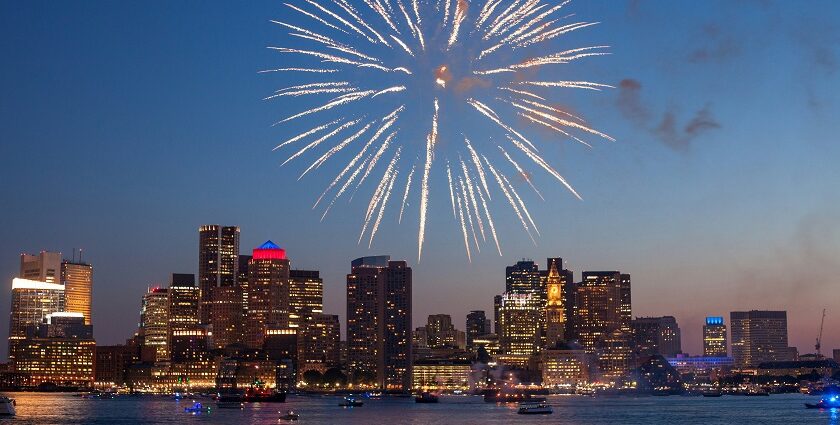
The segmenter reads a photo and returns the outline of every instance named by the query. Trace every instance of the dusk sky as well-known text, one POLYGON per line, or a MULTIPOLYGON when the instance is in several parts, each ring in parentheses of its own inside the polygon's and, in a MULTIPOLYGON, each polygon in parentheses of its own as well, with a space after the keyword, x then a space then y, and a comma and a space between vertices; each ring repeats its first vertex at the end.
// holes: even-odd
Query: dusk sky
MULTIPOLYGON (((97 344, 119 344, 135 332, 146 287, 167 284, 170 273, 197 273, 198 227, 202 224, 240 225, 242 254, 268 239, 285 248, 294 268, 319 269, 324 279, 325 312, 345 316, 345 275, 355 257, 383 254, 408 261, 413 270, 414 324, 424 324, 427 314, 448 313, 461 330, 468 310, 483 309, 492 317, 492 298, 504 290, 504 268, 524 257, 545 265, 545 257, 562 256, 578 280, 583 270, 619 270, 632 275, 633 316, 674 315, 681 327, 683 351, 700 354, 703 317, 750 309, 788 310, 790 342, 802 353, 812 353, 822 307, 827 309, 823 351, 840 347, 840 91, 840 4, 835 1, 606 1, 576 0, 567 6, 576 19, 602 23, 557 39, 560 49, 609 44, 611 54, 553 68, 563 79, 595 81, 617 87, 599 92, 553 91, 554 98, 617 141, 588 137, 592 150, 520 122, 556 167, 584 198, 580 202, 543 170, 521 160, 546 200, 536 197, 522 177, 514 180, 541 232, 534 246, 501 196, 492 200, 503 256, 489 243, 467 260, 459 229, 452 217, 445 183, 433 185, 423 256, 417 263, 417 200, 400 226, 392 204, 371 247, 356 244, 373 182, 351 203, 341 199, 323 222, 311 205, 342 166, 331 164, 297 182, 307 162, 281 164, 292 151, 271 151, 277 144, 330 115, 289 127, 270 125, 299 110, 294 104, 261 100, 278 89, 295 83, 287 76, 257 72, 293 63, 265 47, 288 44, 288 34, 269 19, 300 21, 279 1, 217 2, 193 1, 1 1, 0 6, 0 253, 0 356, 5 358, 10 289, 22 252, 61 251, 68 259, 77 247, 94 267, 93 323, 97 344)), ((488 125, 474 116, 443 110, 441 140, 488 125)), ((470 134, 477 145, 501 133, 481 130, 470 134)), ((421 153, 425 135, 414 134, 421 153)))

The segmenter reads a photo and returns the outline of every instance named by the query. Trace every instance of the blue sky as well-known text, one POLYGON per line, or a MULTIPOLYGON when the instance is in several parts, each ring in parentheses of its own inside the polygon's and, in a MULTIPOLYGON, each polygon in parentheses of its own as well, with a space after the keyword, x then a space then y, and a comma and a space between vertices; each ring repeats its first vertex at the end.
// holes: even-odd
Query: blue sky
MULTIPOLYGON (((564 257, 572 270, 618 269, 633 276, 634 315, 675 315, 683 330, 683 349, 697 354, 703 317, 745 309, 787 309, 792 343, 803 352, 811 351, 822 307, 828 308, 824 348, 840 348, 840 298, 835 296, 840 265, 840 197, 837 193, 840 119, 840 8, 835 1, 574 1, 569 7, 582 20, 603 22, 559 41, 560 45, 608 44, 612 55, 563 66, 570 79, 590 79, 618 87, 599 93, 562 92, 560 101, 618 140, 612 143, 592 138, 593 150, 562 141, 546 150, 549 161, 569 179, 585 200, 578 201, 542 171, 529 169, 547 201, 536 199, 522 180, 516 182, 543 234, 534 247, 504 203, 493 206, 504 255, 500 258, 489 245, 468 264, 443 185, 433 185, 432 210, 422 262, 416 263, 417 206, 402 226, 389 214, 371 250, 356 244, 364 207, 363 202, 340 203, 322 224, 309 207, 337 170, 334 165, 297 183, 302 163, 279 166, 287 153, 270 150, 299 127, 271 127, 272 123, 289 114, 291 105, 260 100, 292 80, 279 75, 256 74, 285 60, 264 47, 284 44, 285 33, 268 19, 294 19, 279 1, 225 2, 0 2, 0 200, 0 281, 7 290, 17 271, 19 253, 83 247, 95 270, 94 324, 98 342, 120 343, 134 331, 139 317, 140 297, 147 286, 166 282, 169 273, 197 271, 197 227, 207 222, 242 226, 242 252, 270 238, 286 249, 295 267, 320 269, 325 280, 325 311, 344 315, 344 278, 354 257, 384 253, 409 260, 414 269, 414 321, 419 325, 431 313, 450 313, 459 324, 469 309, 492 309, 492 297, 504 288, 504 267, 520 258, 564 257)), ((443 117, 444 137, 476 123, 460 115, 443 117)), ((549 135, 531 129, 536 141, 551 143, 549 135)), ((501 134, 478 130, 478 140, 501 134)), ((0 316, 7 317, 8 301, 2 301, 0 316)))

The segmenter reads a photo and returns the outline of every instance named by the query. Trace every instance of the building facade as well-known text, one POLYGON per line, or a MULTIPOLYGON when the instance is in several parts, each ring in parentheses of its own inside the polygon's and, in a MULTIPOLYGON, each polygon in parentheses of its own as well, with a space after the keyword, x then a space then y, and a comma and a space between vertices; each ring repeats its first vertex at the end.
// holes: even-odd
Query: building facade
POLYGON ((61 265, 61 281, 65 287, 65 310, 69 312, 74 312, 83 314, 87 325, 92 325, 92 265, 80 262, 73 262, 65 260, 61 265))
POLYGON ((727 330, 723 317, 706 317, 703 329, 703 352, 705 357, 725 357, 728 355, 727 330))
POLYGON ((676 357, 676 355, 682 353, 681 346, 681 331, 674 316, 664 316, 662 317, 642 317, 631 320, 631 325, 633 340, 633 346, 635 355, 640 358, 652 356, 657 354, 666 357, 676 357))
POLYGON ((731 339, 732 355, 735 367, 739 368, 756 366, 760 363, 765 362, 795 360, 795 350, 788 346, 787 323, 786 311, 766 311, 750 310, 752 311, 730 312, 731 339))
POLYGON ((290 326, 295 327, 300 327, 310 317, 316 314, 323 312, 323 281, 318 270, 290 270, 289 279, 289 316, 290 326))
POLYGON ((347 321, 348 367, 355 372, 375 372, 378 385, 384 389, 392 391, 408 391, 411 387, 412 352, 411 317, 411 270, 404 261, 391 261, 389 256, 360 257, 351 263, 351 273, 347 275, 347 321))
POLYGON ((199 260, 198 271, 200 298, 199 319, 201 324, 212 324, 211 317, 211 306, 213 299, 213 288, 235 286, 238 273, 239 238, 240 230, 235 226, 204 225, 199 228, 199 260))
POLYGON ((15 361, 17 344, 21 341, 50 314, 63 311, 65 300, 64 285, 56 283, 50 283, 19 278, 14 278, 12 284, 9 339, 9 361, 15 361))

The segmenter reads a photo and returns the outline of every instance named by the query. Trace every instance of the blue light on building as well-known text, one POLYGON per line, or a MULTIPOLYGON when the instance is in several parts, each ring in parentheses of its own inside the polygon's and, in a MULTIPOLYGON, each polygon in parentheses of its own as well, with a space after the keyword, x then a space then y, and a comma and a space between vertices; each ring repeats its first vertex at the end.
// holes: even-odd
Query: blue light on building
POLYGON ((713 317, 709 316, 711 317, 706 317, 706 325, 723 325, 724 321, 723 317, 713 317))

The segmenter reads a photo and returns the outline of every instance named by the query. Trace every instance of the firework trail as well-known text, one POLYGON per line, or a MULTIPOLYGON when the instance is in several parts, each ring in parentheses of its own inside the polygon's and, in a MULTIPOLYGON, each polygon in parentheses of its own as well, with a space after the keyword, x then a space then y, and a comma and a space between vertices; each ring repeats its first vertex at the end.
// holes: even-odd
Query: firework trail
POLYGON ((606 45, 560 46, 564 35, 599 24, 574 19, 566 0, 287 0, 281 6, 289 11, 287 19, 270 21, 284 32, 284 45, 267 47, 281 56, 282 65, 259 71, 266 74, 285 73, 292 82, 266 96, 263 100, 283 103, 287 115, 272 125, 295 127, 273 150, 291 149, 282 165, 315 154, 301 169, 298 179, 332 166, 338 171, 311 207, 323 209, 321 221, 344 194, 350 192, 348 202, 372 185, 357 243, 367 236, 369 248, 382 225, 394 189, 402 194, 397 223, 412 217, 410 197, 419 200, 416 216, 418 226, 417 255, 422 256, 432 204, 433 183, 444 167, 453 217, 461 229, 468 261, 491 237, 499 255, 503 255, 491 209, 495 190, 512 211, 533 243, 540 231, 519 191, 502 170, 502 166, 521 176, 541 201, 545 199, 527 169, 531 167, 545 171, 579 200, 581 195, 546 160, 540 148, 553 145, 528 135, 531 128, 549 129, 558 138, 593 147, 585 138, 616 140, 550 100, 558 91, 567 89, 599 91, 613 86, 582 79, 545 79, 565 65, 610 54, 606 45), (497 132, 503 144, 466 136, 476 125, 497 132), (423 128, 421 137, 417 135, 416 126, 423 128))

